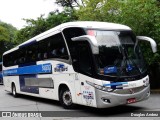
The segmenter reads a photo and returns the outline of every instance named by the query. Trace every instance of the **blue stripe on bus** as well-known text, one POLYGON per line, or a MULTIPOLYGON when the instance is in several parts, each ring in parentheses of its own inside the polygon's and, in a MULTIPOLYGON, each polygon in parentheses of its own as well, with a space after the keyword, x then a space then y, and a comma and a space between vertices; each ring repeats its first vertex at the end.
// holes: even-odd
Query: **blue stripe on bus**
POLYGON ((113 82, 115 83, 105 84, 102 86, 116 86, 126 84, 128 84, 128 82, 113 82))
POLYGON ((112 88, 110 89, 123 89, 123 85, 126 84, 128 84, 128 82, 112 82, 109 84, 105 84, 102 86, 108 86, 112 88))
POLYGON ((49 63, 46 64, 34 65, 22 67, 12 69, 6 70, 3 71, 3 75, 6 76, 22 75, 31 74, 41 74, 42 73, 43 74, 52 73, 52 65, 49 63))

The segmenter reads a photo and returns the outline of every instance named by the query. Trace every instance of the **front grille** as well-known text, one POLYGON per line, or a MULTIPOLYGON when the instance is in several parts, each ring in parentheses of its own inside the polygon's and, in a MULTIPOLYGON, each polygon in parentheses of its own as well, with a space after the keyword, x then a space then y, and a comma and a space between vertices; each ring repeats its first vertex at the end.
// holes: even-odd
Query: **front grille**
POLYGON ((142 87, 138 87, 129 89, 117 89, 114 91, 113 92, 113 93, 120 94, 131 94, 136 93, 141 91, 146 87, 144 86, 140 86, 142 87))

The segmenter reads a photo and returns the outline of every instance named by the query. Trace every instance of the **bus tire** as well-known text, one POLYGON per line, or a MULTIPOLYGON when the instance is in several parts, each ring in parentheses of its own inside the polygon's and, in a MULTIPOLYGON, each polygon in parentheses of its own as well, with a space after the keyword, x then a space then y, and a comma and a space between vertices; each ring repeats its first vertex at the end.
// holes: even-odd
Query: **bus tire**
POLYGON ((17 93, 15 84, 13 82, 12 87, 12 94, 15 98, 16 97, 19 95, 17 93))
POLYGON ((60 95, 59 93, 60 97, 60 99, 59 97, 60 102, 63 107, 63 108, 68 109, 70 109, 74 107, 74 105, 72 101, 72 98, 70 90, 66 87, 64 89, 63 87, 60 91, 60 95))

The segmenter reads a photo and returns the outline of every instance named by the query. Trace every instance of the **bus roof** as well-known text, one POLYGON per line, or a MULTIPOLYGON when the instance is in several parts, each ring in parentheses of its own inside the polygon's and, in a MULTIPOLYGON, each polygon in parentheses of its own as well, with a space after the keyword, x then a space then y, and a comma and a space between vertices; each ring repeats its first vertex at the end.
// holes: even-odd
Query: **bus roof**
POLYGON ((61 24, 55 27, 40 34, 34 37, 12 49, 5 52, 4 54, 7 54, 17 49, 21 46, 23 46, 27 44, 29 44, 35 41, 38 41, 45 38, 55 34, 65 29, 65 28, 76 27, 91 29, 97 29, 112 30, 131 30, 131 28, 125 25, 113 23, 104 22, 90 21, 77 21, 75 22, 69 22, 61 24))

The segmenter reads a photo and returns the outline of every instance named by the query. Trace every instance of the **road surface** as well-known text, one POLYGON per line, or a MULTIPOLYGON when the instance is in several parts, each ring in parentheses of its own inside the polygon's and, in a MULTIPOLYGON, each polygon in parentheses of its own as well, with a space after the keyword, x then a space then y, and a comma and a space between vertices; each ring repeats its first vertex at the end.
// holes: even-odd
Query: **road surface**
POLYGON ((24 112, 33 112, 37 113, 37 116, 34 118, 24 118, 18 117, 12 118, 6 117, 1 117, 0 120, 51 120, 64 120, 62 119, 69 120, 86 120, 84 119, 90 120, 105 119, 103 120, 109 119, 126 120, 131 119, 135 120, 140 119, 156 120, 160 119, 160 94, 151 94, 150 98, 148 100, 141 102, 128 105, 125 105, 111 108, 99 109, 92 108, 83 106, 75 106, 77 107, 71 110, 66 110, 62 108, 59 102, 52 100, 45 99, 33 97, 29 96, 21 95, 17 98, 14 98, 11 94, 4 91, 4 86, 0 85, 0 109, 1 113, 0 114, 3 112, 20 112, 20 116, 21 115, 27 114, 24 112), (159 111, 158 117, 152 117, 154 116, 146 117, 131 117, 134 116, 143 116, 143 114, 148 114, 156 115, 157 111, 159 111), (44 117, 38 116, 38 115, 42 115, 44 114, 53 117, 44 117))

